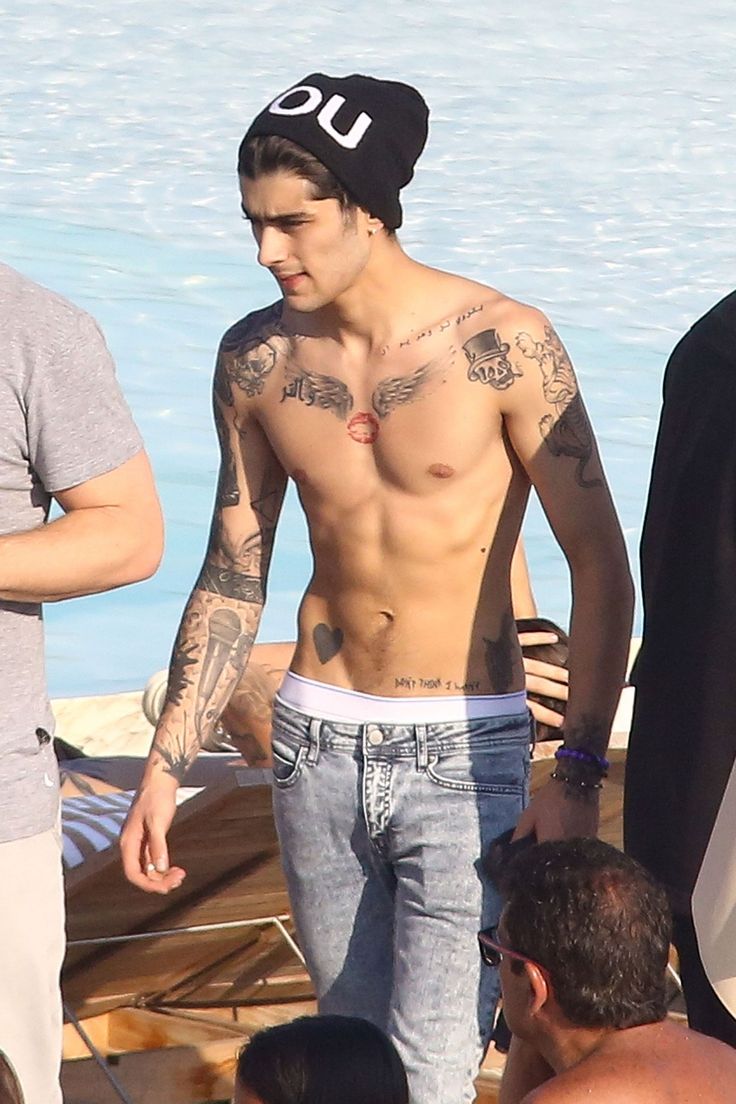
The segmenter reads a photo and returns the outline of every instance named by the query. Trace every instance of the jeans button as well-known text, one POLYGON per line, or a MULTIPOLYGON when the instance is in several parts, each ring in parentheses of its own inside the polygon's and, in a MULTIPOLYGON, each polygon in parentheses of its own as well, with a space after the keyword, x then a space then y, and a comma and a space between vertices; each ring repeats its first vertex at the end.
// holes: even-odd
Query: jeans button
POLYGON ((384 735, 378 727, 370 724, 367 729, 367 739, 369 744, 373 746, 377 746, 383 743, 384 739, 384 735))

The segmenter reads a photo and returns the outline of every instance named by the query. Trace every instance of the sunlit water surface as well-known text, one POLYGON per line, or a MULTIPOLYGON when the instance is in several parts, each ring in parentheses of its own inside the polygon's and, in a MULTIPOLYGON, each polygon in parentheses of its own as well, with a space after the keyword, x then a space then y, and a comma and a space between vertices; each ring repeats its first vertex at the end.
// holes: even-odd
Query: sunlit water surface
MULTIPOLYGON (((500 0, 498 4, 419 2, 299 3, 107 0, 101 4, 30 0, 0 5, 0 212, 0 256, 88 308, 102 324, 155 467, 167 521, 167 553, 155 579, 113 594, 47 608, 49 684, 55 696, 136 688, 167 661, 175 626, 204 551, 218 456, 209 411, 213 355, 221 332, 236 318, 273 298, 272 282, 257 266, 247 229, 240 220, 234 167, 237 145, 250 118, 269 97, 312 70, 359 71, 410 81, 422 89, 432 109, 430 142, 406 197, 402 244, 418 259, 465 274, 545 309, 557 327, 577 366, 632 555, 636 560, 664 363, 679 334, 734 284, 734 216, 736 212, 736 111, 733 90, 736 20, 730 0, 702 0, 697 9, 677 0, 611 0, 605 5, 500 0)), ((311 565, 297 502, 290 496, 282 519, 262 637, 292 637, 296 607, 311 565)), ((568 571, 535 503, 524 528, 540 612, 566 622, 569 610, 568 571)))

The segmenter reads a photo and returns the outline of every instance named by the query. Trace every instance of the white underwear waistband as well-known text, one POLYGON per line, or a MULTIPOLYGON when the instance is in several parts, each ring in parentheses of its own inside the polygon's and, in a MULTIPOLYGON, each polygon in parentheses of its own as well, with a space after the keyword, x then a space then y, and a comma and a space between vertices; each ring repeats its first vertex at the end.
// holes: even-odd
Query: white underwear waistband
POLYGON ((450 723, 489 717, 523 715, 527 710, 525 691, 499 695, 460 696, 384 697, 341 688, 321 683, 287 671, 277 696, 283 704, 309 716, 332 721, 357 724, 366 723, 407 724, 450 723))

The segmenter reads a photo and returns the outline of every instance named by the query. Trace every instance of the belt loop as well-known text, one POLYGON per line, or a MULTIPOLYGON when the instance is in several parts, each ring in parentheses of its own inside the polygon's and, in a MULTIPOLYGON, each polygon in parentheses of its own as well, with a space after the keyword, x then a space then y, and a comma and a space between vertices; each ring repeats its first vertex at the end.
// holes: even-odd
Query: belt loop
POLYGON ((425 725, 415 725, 416 752, 416 757, 417 769, 421 771, 427 770, 428 762, 427 729, 425 725))
POLYGON ((317 764, 320 752, 320 734, 322 722, 319 718, 312 718, 309 723, 309 746, 306 761, 308 765, 313 766, 317 764))
POLYGON ((533 753, 538 741, 537 738, 538 737, 536 720, 530 710, 527 710, 527 714, 530 727, 530 749, 533 755, 533 753))

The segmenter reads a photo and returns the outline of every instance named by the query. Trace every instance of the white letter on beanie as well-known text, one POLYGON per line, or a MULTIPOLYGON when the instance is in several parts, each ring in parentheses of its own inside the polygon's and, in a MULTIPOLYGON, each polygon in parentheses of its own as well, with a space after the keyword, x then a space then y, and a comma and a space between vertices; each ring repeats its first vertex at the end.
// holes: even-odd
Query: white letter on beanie
POLYGON ((315 110, 320 105, 323 97, 321 91, 313 86, 302 85, 293 87, 276 98, 269 107, 270 112, 278 115, 293 116, 307 114, 315 110), (307 98, 301 103, 291 107, 282 106, 284 100, 299 92, 307 93, 307 98))
POLYGON ((340 134, 333 126, 333 120, 337 112, 346 101, 342 95, 334 94, 324 105, 317 116, 317 121, 326 132, 343 147, 349 149, 355 149, 365 134, 372 122, 372 118, 364 112, 360 112, 347 134, 340 134))

